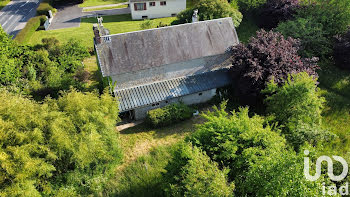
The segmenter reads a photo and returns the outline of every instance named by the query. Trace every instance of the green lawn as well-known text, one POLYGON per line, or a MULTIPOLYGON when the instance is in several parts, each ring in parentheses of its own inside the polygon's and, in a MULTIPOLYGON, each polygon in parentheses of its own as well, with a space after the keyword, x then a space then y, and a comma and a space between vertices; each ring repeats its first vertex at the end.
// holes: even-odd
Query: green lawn
POLYGON ((104 5, 115 4, 119 3, 128 2, 128 0, 85 0, 84 3, 80 4, 79 7, 88 7, 95 6, 104 5))
POLYGON ((96 8, 88 9, 84 9, 83 12, 88 12, 102 10, 115 9, 122 8, 126 8, 129 6, 126 4, 122 5, 114 6, 106 7, 96 8))
POLYGON ((243 19, 240 25, 237 29, 237 32, 240 42, 245 43, 247 43, 248 42, 250 37, 255 35, 256 31, 259 30, 259 29, 255 22, 254 21, 253 17, 250 15, 245 15, 244 14, 243 19))
MULTIPOLYGON (((45 31, 43 30, 35 32, 30 40, 27 44, 35 45, 41 43, 42 38, 49 37, 55 37, 62 43, 66 42, 68 39, 73 38, 80 40, 83 44, 91 49, 93 48, 93 34, 92 27, 94 23, 98 23, 96 18, 83 18, 81 22, 80 27, 55 30, 45 31)), ((131 14, 122 15, 106 16, 103 17, 103 23, 105 27, 109 29, 111 34, 123 33, 128 32, 134 31, 141 30, 140 26, 144 21, 140 20, 134 21, 136 20, 131 20, 131 14)), ((170 17, 168 18, 152 19, 152 27, 156 27, 161 21, 164 24, 170 24, 176 17, 170 17)))
POLYGON ((0 10, 6 6, 10 1, 11 0, 0 0, 0 10))

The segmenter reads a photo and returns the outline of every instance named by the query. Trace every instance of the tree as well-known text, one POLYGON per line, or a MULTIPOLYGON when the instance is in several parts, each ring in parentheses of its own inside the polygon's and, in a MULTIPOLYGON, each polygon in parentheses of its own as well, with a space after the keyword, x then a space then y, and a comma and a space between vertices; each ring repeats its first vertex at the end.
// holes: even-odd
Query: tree
POLYGON ((267 0, 266 4, 263 5, 259 11, 258 19, 260 27, 270 29, 277 27, 278 24, 282 21, 286 21, 292 19, 296 13, 298 8, 299 8, 299 1, 297 0, 267 0))
POLYGON ((73 90, 62 94, 58 101, 48 98, 43 104, 39 104, 30 99, 1 90, 0 95, 0 137, 0 164, 0 196, 6 196, 21 195, 30 196, 53 195, 63 195, 69 193, 69 196, 76 195, 96 194, 102 189, 105 182, 113 171, 114 167, 119 163, 122 157, 115 129, 115 125, 118 114, 118 109, 113 98, 108 93, 98 96, 94 93, 80 93, 73 90))
POLYGON ((334 56, 337 67, 338 66, 341 68, 346 69, 350 69, 350 28, 347 33, 343 35, 339 36, 336 37, 336 41, 334 47, 334 56))
POLYGON ((259 8, 266 3, 267 0, 237 0, 238 5, 241 10, 245 12, 253 11, 259 8))
POLYGON ((209 157, 197 147, 193 147, 189 144, 185 143, 180 143, 176 148, 173 154, 173 157, 165 168, 166 172, 164 175, 165 184, 164 185, 164 191, 167 196, 185 196, 189 197, 204 196, 226 196, 228 197, 233 195, 234 185, 227 182, 227 171, 220 171, 216 163, 211 161, 209 157))
POLYGON ((286 136, 287 140, 297 149, 306 142, 313 143, 324 140, 329 137, 329 133, 321 129, 321 121, 322 119, 321 114, 325 100, 324 98, 320 96, 317 86, 317 81, 306 73, 292 74, 288 78, 280 87, 272 80, 267 86, 267 88, 262 92, 268 94, 265 100, 267 107, 267 112, 274 115, 275 119, 281 124, 284 125, 283 132, 286 136))
POLYGON ((227 0, 199 0, 194 6, 193 8, 187 9, 186 10, 179 13, 177 17, 177 20, 172 23, 175 24, 179 24, 188 23, 192 22, 192 16, 194 12, 194 10, 198 9, 198 17, 200 21, 202 21, 214 19, 227 17, 231 17, 236 28, 238 27, 241 22, 243 17, 241 13, 235 8, 228 3, 227 0))
POLYGON ((235 84, 236 95, 241 98, 241 101, 247 104, 256 104, 258 100, 261 96, 260 91, 265 88, 267 82, 268 82, 273 78, 277 84, 281 84, 288 76, 288 74, 293 73, 306 72, 311 75, 317 76, 315 70, 318 68, 316 64, 317 58, 308 59, 302 58, 298 55, 299 43, 298 41, 290 37, 285 39, 283 35, 276 32, 259 30, 254 38, 253 36, 247 45, 241 44, 232 47, 232 53, 231 58, 233 66, 232 69, 232 78, 236 81, 235 84))
POLYGON ((280 23, 276 29, 276 31, 280 32, 286 37, 292 37, 300 40, 301 45, 299 53, 302 57, 306 57, 310 58, 315 56, 320 57, 325 57, 329 55, 331 51, 331 42, 326 36, 323 25, 314 20, 310 17, 306 18, 297 18, 297 19, 280 23))
POLYGON ((233 111, 231 116, 225 111, 226 104, 224 102, 219 109, 215 107, 213 112, 208 112, 202 116, 208 121, 198 126, 198 128, 187 140, 189 141, 195 146, 199 147, 208 154, 210 158, 223 166, 228 167, 230 170, 229 176, 231 180, 244 179, 242 172, 246 171, 252 163, 256 163, 263 156, 272 157, 285 148, 285 139, 279 135, 279 131, 275 132, 271 128, 262 117, 256 115, 252 117, 249 117, 247 108, 242 108, 237 112, 233 111))

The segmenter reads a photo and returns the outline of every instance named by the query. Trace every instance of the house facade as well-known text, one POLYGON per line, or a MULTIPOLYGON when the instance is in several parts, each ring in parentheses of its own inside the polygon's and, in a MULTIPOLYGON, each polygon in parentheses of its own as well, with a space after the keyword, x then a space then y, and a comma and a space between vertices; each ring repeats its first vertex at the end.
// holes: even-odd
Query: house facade
POLYGON ((118 99, 120 112, 128 113, 135 120, 146 118, 147 111, 176 102, 182 102, 188 105, 206 102, 216 95, 216 89, 230 84, 231 80, 228 74, 228 70, 231 66, 229 59, 230 55, 228 49, 232 46, 240 44, 231 18, 224 18, 212 20, 133 32, 113 35, 101 35, 101 28, 94 27, 95 37, 95 48, 100 69, 103 76, 108 78, 111 84, 115 84, 113 91, 118 99))
POLYGON ((134 20, 145 19, 158 18, 175 16, 180 12, 186 9, 186 0, 130 0, 129 4, 130 6, 132 18, 134 20))

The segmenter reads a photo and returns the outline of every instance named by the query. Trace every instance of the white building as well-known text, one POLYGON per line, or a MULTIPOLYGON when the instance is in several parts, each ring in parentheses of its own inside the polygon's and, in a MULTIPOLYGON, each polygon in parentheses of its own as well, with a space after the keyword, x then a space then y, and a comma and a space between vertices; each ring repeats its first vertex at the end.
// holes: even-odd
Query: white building
POLYGON ((180 12, 186 9, 186 0, 130 0, 130 6, 132 17, 132 19, 136 20, 139 19, 144 19, 168 17, 175 16, 180 12))

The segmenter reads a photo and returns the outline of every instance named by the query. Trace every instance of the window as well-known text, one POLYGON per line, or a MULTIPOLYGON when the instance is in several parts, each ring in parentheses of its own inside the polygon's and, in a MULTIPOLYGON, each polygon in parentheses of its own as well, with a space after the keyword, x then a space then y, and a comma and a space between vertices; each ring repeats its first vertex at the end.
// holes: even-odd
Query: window
POLYGON ((197 94, 200 96, 202 96, 202 93, 197 94))
POLYGON ((156 5, 156 3, 154 2, 149 2, 149 6, 151 7, 156 5))
POLYGON ((142 19, 148 19, 148 16, 142 16, 142 19))
POLYGON ((166 6, 166 1, 161 1, 160 4, 162 6, 166 6))
POLYGON ((146 3, 135 3, 134 5, 134 9, 135 11, 139 11, 146 10, 146 3))
POLYGON ((178 15, 174 13, 170 15, 173 17, 176 17, 178 15))

